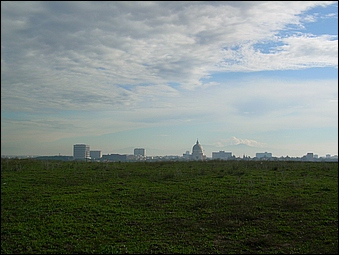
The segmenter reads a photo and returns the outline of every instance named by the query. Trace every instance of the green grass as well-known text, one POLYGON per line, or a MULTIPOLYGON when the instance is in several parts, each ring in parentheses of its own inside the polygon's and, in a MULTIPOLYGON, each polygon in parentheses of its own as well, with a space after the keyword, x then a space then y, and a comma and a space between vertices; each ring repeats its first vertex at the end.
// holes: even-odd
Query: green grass
POLYGON ((74 162, 2 159, 1 164, 1 254, 54 253, 120 254, 124 253, 139 254, 144 253, 237 254, 241 253, 272 254, 279 253, 338 254, 338 162, 269 162, 241 161, 174 162, 106 163, 74 162))

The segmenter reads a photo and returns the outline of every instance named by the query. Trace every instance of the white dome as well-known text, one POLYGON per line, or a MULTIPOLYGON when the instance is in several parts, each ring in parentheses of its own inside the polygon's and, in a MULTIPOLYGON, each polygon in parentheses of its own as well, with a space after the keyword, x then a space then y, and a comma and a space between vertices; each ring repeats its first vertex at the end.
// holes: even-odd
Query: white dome
POLYGON ((201 145, 199 144, 198 139, 195 145, 194 145, 192 149, 192 153, 191 158, 194 160, 203 160, 204 156, 203 153, 203 149, 201 145))
POLYGON ((192 150, 192 154, 198 153, 200 153, 198 154, 203 153, 203 149, 201 145, 199 144, 198 139, 196 143, 193 147, 192 150))

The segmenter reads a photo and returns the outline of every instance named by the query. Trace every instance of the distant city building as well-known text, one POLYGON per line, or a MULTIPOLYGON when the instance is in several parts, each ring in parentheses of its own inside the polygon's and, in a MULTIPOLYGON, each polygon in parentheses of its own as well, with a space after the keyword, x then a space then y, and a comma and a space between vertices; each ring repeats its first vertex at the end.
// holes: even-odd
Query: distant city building
POLYGON ((73 147, 73 158, 76 159, 86 159, 90 158, 90 146, 85 144, 75 144, 73 147))
POLYGON ((307 153, 306 158, 306 160, 311 160, 312 162, 313 158, 314 160, 313 153, 307 153))
POLYGON ((256 153, 256 158, 272 158, 272 153, 265 152, 263 153, 256 153))
POLYGON ((127 155, 123 154, 124 155, 118 154, 109 154, 107 155, 102 155, 101 160, 106 161, 120 162, 119 161, 123 162, 127 161, 127 155))
POLYGON ((202 160, 206 159, 206 157, 203 153, 203 149, 201 145, 199 144, 198 139, 196 143, 194 146, 193 145, 191 159, 194 160, 202 160))
POLYGON ((326 158, 331 158, 331 154, 326 154, 326 158))
POLYGON ((219 159, 224 160, 231 159, 232 157, 232 152, 218 151, 220 152, 212 152, 212 159, 219 159))
POLYGON ((92 150, 91 149, 90 154, 91 159, 100 159, 102 156, 102 152, 98 150, 92 150))
POLYGON ((186 151, 186 153, 183 153, 183 159, 189 160, 190 159, 190 155, 189 151, 186 151))
POLYGON ((145 157, 146 155, 146 150, 143 148, 135 148, 134 151, 134 156, 141 156, 145 157))

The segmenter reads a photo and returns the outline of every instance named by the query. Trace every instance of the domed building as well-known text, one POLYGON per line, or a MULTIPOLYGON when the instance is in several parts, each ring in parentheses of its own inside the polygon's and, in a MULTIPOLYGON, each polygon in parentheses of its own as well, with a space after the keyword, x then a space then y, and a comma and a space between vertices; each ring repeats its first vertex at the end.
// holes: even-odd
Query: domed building
POLYGON ((196 143, 193 147, 192 150, 191 159, 194 160, 204 160, 206 158, 204 154, 203 153, 203 149, 201 145, 200 146, 198 139, 196 143))

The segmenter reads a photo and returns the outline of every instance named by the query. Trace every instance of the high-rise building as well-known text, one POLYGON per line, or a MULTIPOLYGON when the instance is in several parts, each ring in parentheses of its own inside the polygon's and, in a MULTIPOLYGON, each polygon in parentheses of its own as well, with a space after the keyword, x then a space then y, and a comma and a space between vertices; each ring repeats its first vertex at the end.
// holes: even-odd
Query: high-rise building
POLYGON ((90 146, 85 144, 75 144, 73 147, 73 158, 76 159, 85 159, 90 158, 90 146))
POLYGON ((146 156, 146 150, 143 148, 135 148, 134 151, 134 156, 144 156, 142 157, 146 156))

